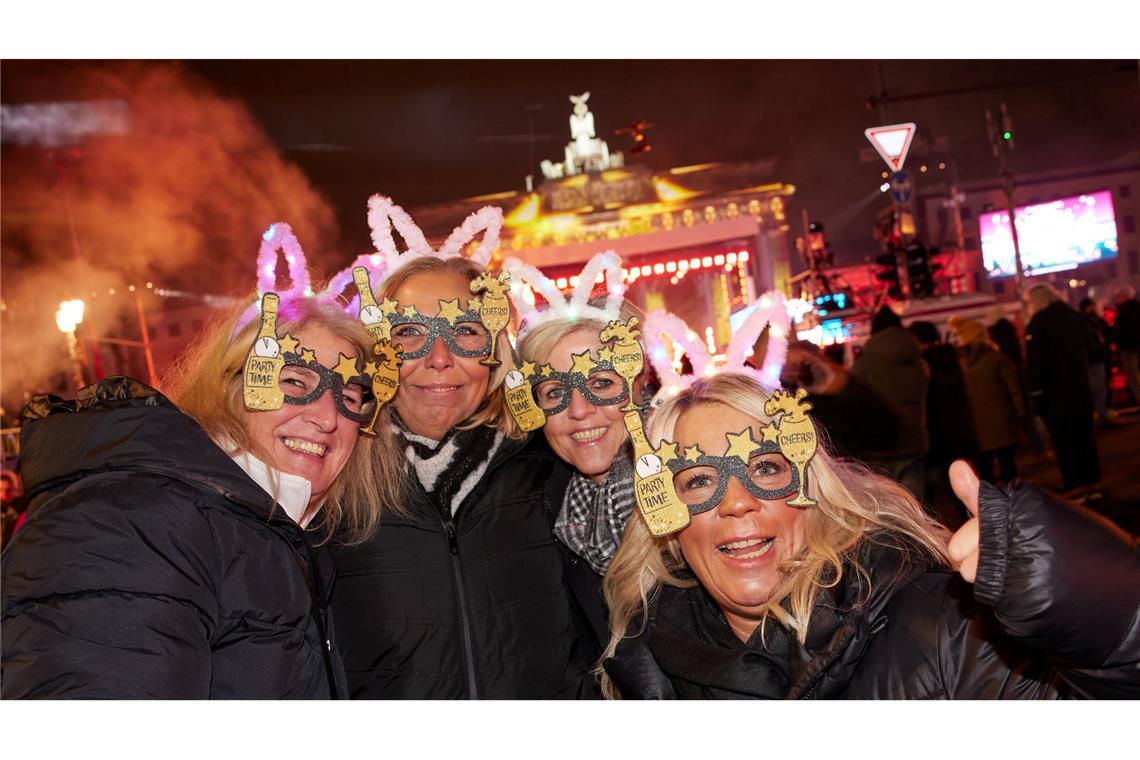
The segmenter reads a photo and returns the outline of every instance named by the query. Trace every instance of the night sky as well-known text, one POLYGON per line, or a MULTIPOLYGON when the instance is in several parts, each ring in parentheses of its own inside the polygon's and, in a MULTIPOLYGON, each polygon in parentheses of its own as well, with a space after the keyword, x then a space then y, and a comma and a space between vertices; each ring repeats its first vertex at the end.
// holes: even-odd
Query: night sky
MULTIPOLYGON (((536 159, 558 159, 568 138, 569 96, 588 90, 598 132, 616 150, 629 149, 629 139, 612 132, 640 118, 655 125, 648 133, 654 151, 639 159, 658 169, 706 162, 777 158, 776 179, 796 185, 790 218, 799 221, 801 206, 825 223, 841 258, 859 260, 873 248, 870 232, 873 212, 887 202, 876 194, 885 165, 879 160, 860 162, 860 151, 868 146, 862 130, 881 123, 878 109, 868 110, 865 101, 877 91, 874 61, 695 61, 546 60, 540 61, 216 61, 191 63, 191 67, 225 93, 243 99, 289 160, 297 163, 334 206, 343 239, 354 245, 367 243, 363 199, 379 191, 408 206, 522 188, 528 165, 530 118, 532 114, 536 159)), ((916 121, 920 140, 945 139, 963 182, 996 175, 985 131, 984 111, 1006 101, 1016 124, 1015 171, 1037 171, 1107 162, 1140 147, 1140 72, 1135 61, 891 61, 882 63, 882 74, 889 97, 960 90, 943 96, 887 103, 886 123, 916 121)), ((921 158, 913 157, 907 166, 915 170, 921 158)))

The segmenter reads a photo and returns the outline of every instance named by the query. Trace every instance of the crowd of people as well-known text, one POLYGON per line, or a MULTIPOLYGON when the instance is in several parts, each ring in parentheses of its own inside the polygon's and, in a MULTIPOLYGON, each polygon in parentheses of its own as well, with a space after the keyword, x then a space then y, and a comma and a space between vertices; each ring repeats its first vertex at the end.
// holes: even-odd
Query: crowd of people
MULTIPOLYGON (((5 698, 1043 698, 1140 696, 1140 566, 1135 539, 1070 500, 1017 480, 1014 450, 1033 413, 1045 420, 1070 497, 1093 498, 1098 480, 1094 417, 1094 320, 1071 309, 1046 285, 1030 289, 1024 352, 1010 357, 1001 324, 952 319, 953 345, 926 322, 905 327, 889 308, 875 315, 870 338, 849 370, 810 344, 784 344, 775 318, 755 346, 732 347, 723 366, 701 365, 696 376, 649 370, 660 359, 653 319, 624 302, 612 252, 591 259, 569 299, 533 268, 508 260, 500 277, 485 271, 502 219, 492 208, 475 213, 437 250, 387 197, 374 196, 368 216, 381 265, 352 267, 315 295, 305 282, 279 295, 263 280, 251 302, 203 335, 159 391, 127 378, 107 378, 70 400, 40 395, 24 410, 21 464, 27 516, 4 550, 0 688, 5 698), (507 291, 523 282, 542 295, 544 306, 523 305, 516 349, 505 336, 507 291), (959 513, 935 506, 939 490, 959 513), (606 293, 590 292, 604 268, 606 293), (358 288, 346 309, 345 283, 358 288)), ((1104 343, 1135 354, 1125 297, 1104 343)), ((276 224, 263 239, 295 246, 276 224)))

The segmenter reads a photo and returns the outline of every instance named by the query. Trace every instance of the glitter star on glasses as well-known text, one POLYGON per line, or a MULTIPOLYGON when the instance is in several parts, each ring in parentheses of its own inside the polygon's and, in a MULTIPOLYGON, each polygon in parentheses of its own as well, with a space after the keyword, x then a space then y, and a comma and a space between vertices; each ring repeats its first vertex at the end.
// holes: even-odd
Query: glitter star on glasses
POLYGON ((446 319, 450 324, 454 325, 456 321, 464 312, 460 307, 458 299, 446 300, 439 299, 439 305, 438 318, 446 319))
POLYGON ((726 433, 726 438, 729 444, 725 457, 737 456, 744 463, 748 462, 753 452, 760 447, 760 443, 755 440, 752 434, 752 430, 750 427, 737 434, 726 433))
POLYGON ((573 362, 571 372, 580 374, 584 377, 588 377, 591 371, 597 366, 595 361, 590 355, 589 349, 579 354, 571 354, 573 362))
POLYGON ((355 359, 347 356, 341 353, 337 364, 333 371, 341 377, 344 384, 347 384, 351 379, 359 374, 357 368, 355 359))
POLYGON ((299 341, 290 334, 286 334, 280 341, 280 345, 282 353, 296 353, 299 341))
POLYGON ((698 445, 694 445, 684 449, 684 458, 688 461, 696 463, 703 454, 703 452, 698 445))

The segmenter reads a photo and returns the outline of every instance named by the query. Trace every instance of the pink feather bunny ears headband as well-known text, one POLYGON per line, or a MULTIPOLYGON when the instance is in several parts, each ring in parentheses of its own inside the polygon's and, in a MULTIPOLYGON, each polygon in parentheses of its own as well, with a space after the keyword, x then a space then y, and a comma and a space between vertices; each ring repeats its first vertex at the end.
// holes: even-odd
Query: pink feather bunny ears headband
POLYGON ((652 401, 654 408, 701 377, 724 372, 742 373, 753 377, 767 390, 779 388, 780 373, 786 358, 791 321, 783 295, 777 291, 769 291, 758 299, 757 308, 749 315, 740 329, 734 331, 722 362, 716 362, 705 345, 680 317, 663 310, 649 312, 642 332, 649 359, 661 382, 661 388, 652 401), (693 374, 680 375, 673 366, 664 337, 680 346, 692 364, 693 374), (762 366, 758 369, 746 363, 751 356, 756 342, 767 325, 768 329, 767 346, 762 366))
MULTIPOLYGON (((388 197, 376 194, 368 200, 368 221, 376 251, 358 256, 351 264, 332 277, 324 290, 317 294, 313 292, 304 251, 289 225, 283 222, 270 225, 263 235, 257 259, 257 285, 258 299, 242 314, 234 333, 258 317, 262 294, 276 291, 281 298, 314 297, 331 302, 336 300, 354 280, 353 271, 360 267, 366 268, 374 288, 379 289, 387 278, 401 266, 415 259, 427 256, 444 259, 462 255, 462 250, 483 231, 483 240, 469 258, 480 267, 485 267, 499 243, 502 221, 502 209, 489 206, 472 213, 462 224, 455 228, 438 250, 432 248, 421 230, 406 212, 388 197), (283 253, 287 266, 291 284, 287 290, 276 290, 276 284, 279 253, 283 253), (399 232, 408 247, 404 252, 399 251, 392 233, 394 229, 399 232)), ((359 306, 359 298, 355 294, 345 310, 355 314, 359 306)))

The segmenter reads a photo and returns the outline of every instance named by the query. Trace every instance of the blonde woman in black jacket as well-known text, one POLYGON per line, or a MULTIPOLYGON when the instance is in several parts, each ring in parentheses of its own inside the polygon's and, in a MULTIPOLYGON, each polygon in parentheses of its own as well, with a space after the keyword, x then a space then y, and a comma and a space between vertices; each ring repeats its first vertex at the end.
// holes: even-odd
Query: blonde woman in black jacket
POLYGON ((283 365, 277 383, 283 402, 278 409, 251 410, 243 403, 243 376, 255 338, 260 342, 257 319, 236 330, 239 314, 215 326, 186 358, 167 398, 154 389, 128 378, 110 378, 83 389, 75 402, 42 395, 24 411, 22 469, 31 502, 26 523, 3 553, 2 685, 4 698, 160 699, 325 699, 345 696, 345 675, 336 656, 328 611, 334 566, 322 541, 333 532, 359 540, 370 532, 378 517, 377 505, 392 497, 380 488, 399 453, 385 427, 375 439, 357 435, 374 406, 364 368, 373 358, 374 339, 358 321, 333 304, 308 297, 281 298, 275 327, 283 365))
MULTIPOLYGON (((1001 490, 978 480, 964 463, 955 463, 951 476, 956 492, 975 516, 953 536, 923 514, 921 507, 902 487, 856 464, 834 459, 820 446, 807 468, 807 489, 802 489, 780 452, 755 454, 747 463, 748 488, 734 476, 723 483, 700 468, 677 471, 673 482, 686 504, 710 496, 686 528, 668 538, 654 539, 642 519, 634 518, 604 582, 611 613, 611 639, 600 672, 607 696, 630 698, 1107 698, 1140 696, 1140 561, 1135 541, 1099 517, 1024 484, 1001 490), (800 490, 818 502, 800 510, 786 502, 800 490), (784 496, 760 498, 753 490, 784 496)), ((650 422, 650 442, 673 441, 679 450, 721 455, 729 433, 739 441, 747 427, 759 441, 771 419, 763 410, 769 395, 749 377, 726 374, 697 382, 665 403, 650 422)))

